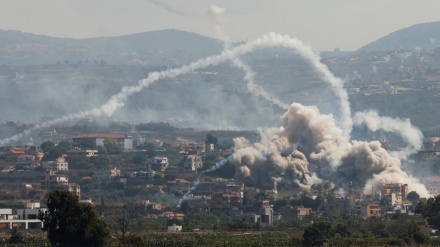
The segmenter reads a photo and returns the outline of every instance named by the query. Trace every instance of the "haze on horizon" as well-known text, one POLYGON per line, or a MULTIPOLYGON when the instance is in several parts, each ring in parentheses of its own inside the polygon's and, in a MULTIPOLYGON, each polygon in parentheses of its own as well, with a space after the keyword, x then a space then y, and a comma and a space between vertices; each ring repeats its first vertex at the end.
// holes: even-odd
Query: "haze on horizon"
POLYGON ((169 0, 133 0, 129 2, 113 0, 100 0, 88 1, 84 0, 68 1, 42 0, 37 1, 25 0, 16 0, 12 1, 3 1, 0 10, 0 29, 13 30, 56 37, 85 38, 119 35, 166 29, 176 29, 193 32, 210 37, 216 37, 212 27, 212 19, 205 13, 211 3, 226 9, 222 22, 222 28, 233 41, 251 40, 269 32, 276 32, 299 38, 319 50, 332 50, 336 48, 343 50, 355 50, 368 43, 399 29, 425 22, 439 21, 438 10, 440 6, 440 1, 429 0, 421 2, 406 0, 390 0, 386 1, 374 0, 347 1, 343 0, 319 1, 300 1, 278 0, 270 2, 259 0, 214 0, 210 1, 196 0, 173 1, 169 0))

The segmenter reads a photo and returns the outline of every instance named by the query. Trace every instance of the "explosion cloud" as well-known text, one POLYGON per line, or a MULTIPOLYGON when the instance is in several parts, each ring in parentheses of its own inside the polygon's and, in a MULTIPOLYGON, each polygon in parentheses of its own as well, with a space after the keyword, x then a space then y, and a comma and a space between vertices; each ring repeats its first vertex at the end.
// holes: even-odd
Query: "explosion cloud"
MULTIPOLYGON (((127 98, 160 80, 166 78, 173 78, 205 67, 219 64, 228 60, 234 61, 237 57, 261 48, 278 46, 293 49, 313 66, 325 81, 329 83, 334 93, 339 97, 340 115, 338 121, 331 115, 325 115, 320 113, 317 107, 308 107, 297 104, 292 104, 281 118, 281 127, 277 129, 270 129, 266 131, 260 131, 261 141, 257 143, 251 143, 243 138, 235 139, 235 152, 232 158, 236 166, 237 176, 253 183, 269 186, 280 182, 294 184, 305 190, 310 188, 311 183, 315 183, 323 179, 337 182, 340 186, 353 180, 367 192, 371 186, 378 188, 385 183, 398 182, 407 183, 411 189, 416 191, 423 197, 429 196, 426 188, 415 179, 400 169, 401 162, 397 157, 406 157, 420 148, 421 133, 410 125, 409 121, 379 117, 373 112, 356 114, 356 124, 366 124, 371 130, 382 129, 400 134, 410 145, 397 155, 392 156, 377 142, 350 141, 350 136, 353 124, 347 91, 343 88, 343 81, 332 74, 326 65, 321 63, 319 54, 310 47, 297 39, 272 33, 254 41, 224 50, 221 54, 205 58, 184 66, 177 68, 149 73, 148 77, 139 81, 137 85, 123 87, 121 91, 113 96, 104 104, 100 107, 69 115, 38 125, 10 138, 0 141, 0 146, 13 141, 28 134, 37 129, 69 121, 87 117, 110 116, 117 110, 123 106, 127 98)), ((245 70, 247 80, 253 82, 253 74, 241 62, 235 62, 236 66, 245 70)), ((216 169, 222 166, 223 161, 211 169, 216 169)), ((196 179, 194 186, 198 185, 196 179)))
POLYGON ((355 141, 348 141, 344 136, 343 130, 339 128, 331 115, 320 114, 319 110, 314 105, 309 107, 294 103, 281 118, 281 127, 277 129, 272 129, 265 132, 260 131, 261 141, 253 144, 243 138, 234 139, 235 149, 234 161, 236 166, 237 176, 267 187, 271 186, 273 182, 294 183, 304 190, 310 190, 310 182, 315 183, 322 179, 334 182, 338 185, 343 186, 353 182, 355 186, 363 188, 365 193, 370 193, 372 187, 377 189, 387 183, 405 183, 423 197, 430 196, 423 184, 422 184, 402 170, 400 160, 392 156, 376 141, 369 142, 355 141))

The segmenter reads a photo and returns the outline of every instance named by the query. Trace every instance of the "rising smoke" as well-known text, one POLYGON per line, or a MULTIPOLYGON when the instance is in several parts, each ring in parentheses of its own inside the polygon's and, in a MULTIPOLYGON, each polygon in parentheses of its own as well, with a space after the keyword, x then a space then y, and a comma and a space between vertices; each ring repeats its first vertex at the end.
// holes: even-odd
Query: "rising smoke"
POLYGON ((21 133, 6 139, 0 140, 0 145, 4 145, 11 142, 16 141, 36 130, 69 121, 81 119, 89 117, 112 116, 114 112, 123 107, 128 97, 143 90, 158 81, 167 78, 174 78, 180 75, 211 66, 217 65, 226 61, 251 52, 258 48, 279 47, 291 48, 304 58, 311 63, 314 67, 332 87, 334 91, 341 99, 341 120, 344 132, 348 136, 352 127, 352 123, 350 109, 348 102, 348 96, 346 92, 343 88, 343 81, 332 74, 326 65, 322 64, 319 56, 310 46, 306 45, 296 38, 290 38, 289 36, 270 33, 252 42, 246 43, 224 51, 220 54, 201 59, 195 62, 176 68, 153 72, 149 73, 148 77, 139 81, 137 85, 123 87, 120 92, 110 97, 108 101, 100 107, 71 114, 37 125, 21 133))
MULTIPOLYGON (((0 146, 16 140, 38 129, 73 120, 88 117, 111 116, 124 105, 127 98, 156 82, 165 78, 171 78, 230 60, 259 48, 278 46, 293 49, 310 63, 331 86, 334 93, 339 97, 341 116, 337 122, 332 115, 325 115, 320 113, 317 107, 308 107, 297 104, 292 104, 286 113, 281 117, 281 128, 261 132, 262 142, 252 144, 243 138, 235 140, 235 151, 233 159, 237 167, 237 175, 253 182, 267 186, 281 182, 295 184, 306 190, 310 188, 310 184, 317 182, 321 179, 337 181, 339 185, 343 185, 355 179, 359 187, 364 186, 364 191, 369 191, 370 187, 378 187, 384 183, 397 182, 408 183, 411 190, 415 190, 422 196, 428 196, 426 188, 415 179, 400 169, 400 160, 389 155, 387 151, 381 147, 380 142, 370 142, 350 141, 350 135, 353 124, 347 92, 343 89, 343 81, 332 74, 326 65, 321 63, 319 54, 300 40, 272 33, 252 42, 240 45, 224 51, 218 55, 208 57, 178 68, 152 72, 135 86, 126 86, 100 107, 65 116, 36 126, 22 133, 0 141, 0 146)), ((401 135, 413 145, 402 153, 409 154, 419 147, 417 140, 422 136, 414 136, 413 130, 401 135)), ((366 117, 358 114, 357 123, 363 123, 370 124, 366 117)), ((385 126, 389 119, 372 116, 376 120, 381 119, 380 125, 385 126)), ((389 131, 398 131, 390 127, 381 127, 389 131)), ((401 126, 408 127, 405 123, 401 126)))
POLYGON ((281 118, 281 128, 261 132, 261 142, 251 144, 248 140, 241 138, 235 139, 235 151, 234 160, 238 177, 270 188, 274 182, 290 184, 297 184, 300 189, 310 190, 310 185, 323 180, 331 181, 342 187, 347 186, 351 181, 357 187, 363 188, 365 193, 369 194, 374 188, 379 189, 386 183, 407 183, 410 189, 416 191, 423 197, 430 196, 423 184, 422 184, 402 170, 400 160, 392 156, 383 148, 379 142, 347 141, 341 128, 337 126, 334 118, 330 115, 321 114, 317 108, 313 106, 309 107, 294 103, 281 118))

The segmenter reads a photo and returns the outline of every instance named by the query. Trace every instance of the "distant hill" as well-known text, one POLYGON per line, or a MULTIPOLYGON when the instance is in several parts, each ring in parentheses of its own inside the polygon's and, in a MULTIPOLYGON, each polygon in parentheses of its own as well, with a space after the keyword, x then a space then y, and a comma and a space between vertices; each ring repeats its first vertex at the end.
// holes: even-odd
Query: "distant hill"
POLYGON ((0 30, 0 64, 17 65, 53 64, 59 62, 75 63, 86 60, 94 61, 95 60, 118 64, 130 62, 140 62, 149 63, 157 65, 161 64, 165 65, 186 63, 195 59, 217 53, 222 50, 222 44, 220 41, 193 33, 176 30, 165 30, 155 31, 112 37, 80 39, 58 38, 15 31, 10 31, 0 30))
POLYGON ((398 30, 387 35, 358 49, 358 51, 386 51, 393 50, 396 48, 401 48, 407 50, 412 50, 416 48, 429 49, 435 49, 436 47, 440 47, 440 21, 438 22, 422 23, 398 30))

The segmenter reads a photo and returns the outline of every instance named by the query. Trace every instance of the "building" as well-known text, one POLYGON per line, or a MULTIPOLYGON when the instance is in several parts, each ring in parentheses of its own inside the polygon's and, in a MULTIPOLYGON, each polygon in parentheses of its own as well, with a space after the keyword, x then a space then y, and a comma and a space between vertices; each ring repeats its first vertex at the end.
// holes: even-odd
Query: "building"
POLYGON ((360 209, 360 215, 362 218, 379 217, 381 216, 381 209, 379 205, 378 204, 364 203, 362 203, 360 209))
POLYGON ((65 171, 69 170, 68 169, 68 163, 65 159, 64 154, 63 156, 58 158, 54 161, 50 161, 44 162, 42 163, 42 167, 46 170, 65 171))
POLYGON ((212 194, 211 199, 211 206, 214 207, 238 207, 242 205, 243 199, 242 195, 241 194, 237 192, 227 193, 220 192, 216 192, 212 194))
POLYGON ((71 192, 80 198, 81 191, 80 188, 80 184, 70 183, 69 182, 68 176, 59 174, 57 174, 57 172, 53 170, 47 170, 45 174, 45 175, 40 177, 40 189, 44 190, 47 192, 53 191, 54 190, 69 191, 71 192))
POLYGON ((157 172, 153 171, 136 171, 128 173, 130 174, 130 178, 135 179, 154 179, 155 173, 157 172))
POLYGON ((381 203, 387 206, 392 206, 401 205, 403 200, 404 199, 405 199, 408 193, 408 186, 407 184, 395 183, 389 183, 391 184, 386 184, 382 187, 381 192, 381 203))
POLYGON ((72 138, 74 144, 77 144, 86 142, 94 146, 100 146, 104 147, 104 140, 108 139, 117 141, 116 142, 116 143, 121 150, 132 150, 133 148, 133 137, 129 135, 109 134, 82 134, 72 138))
POLYGON ((119 169, 110 167, 106 169, 98 170, 94 171, 92 176, 95 181, 100 182, 104 180, 110 180, 114 178, 118 177, 121 175, 121 171, 119 169))
POLYGON ((149 171, 155 170, 153 171, 165 171, 168 166, 169 166, 169 162, 167 157, 153 157, 155 158, 148 159, 147 162, 147 167, 149 171))
POLYGON ((185 171, 194 171, 202 167, 203 165, 202 157, 197 155, 189 155, 181 157, 181 165, 185 171))
POLYGON ((268 200, 264 200, 260 209, 261 221, 264 225, 268 226, 272 226, 273 224, 273 210, 272 205, 270 205, 268 200))
POLYGON ((175 224, 171 225, 173 226, 168 226, 168 232, 181 232, 182 230, 182 226, 179 226, 175 224))
POLYGON ((64 175, 57 174, 57 172, 52 170, 47 170, 44 176, 41 176, 40 181, 40 188, 46 190, 50 191, 60 187, 60 186, 67 185, 68 183, 68 176, 64 175))
POLYGON ((186 180, 182 179, 175 179, 175 180, 167 182, 169 192, 173 193, 174 192, 178 191, 187 192, 190 188, 190 182, 186 180))
POLYGON ((85 150, 77 149, 72 149, 67 152, 68 156, 79 157, 92 157, 97 156, 98 152, 98 150, 93 150, 89 149, 85 150))
POLYGON ((44 212, 48 210, 40 207, 40 203, 27 203, 25 209, 17 209, 17 215, 12 215, 12 209, 0 209, 0 228, 7 228, 11 229, 14 227, 27 229, 31 228, 36 229, 41 229, 43 226, 43 222, 38 219, 38 215, 40 211, 44 212))
POLYGON ((382 187, 381 192, 382 195, 388 195, 392 193, 399 194, 405 199, 408 193, 408 184, 394 183, 389 183, 391 184, 386 184, 382 187))
POLYGON ((303 219, 305 217, 309 215, 312 210, 311 208, 306 208, 302 206, 298 207, 295 207, 293 212, 294 217, 298 218, 299 219, 303 219))

